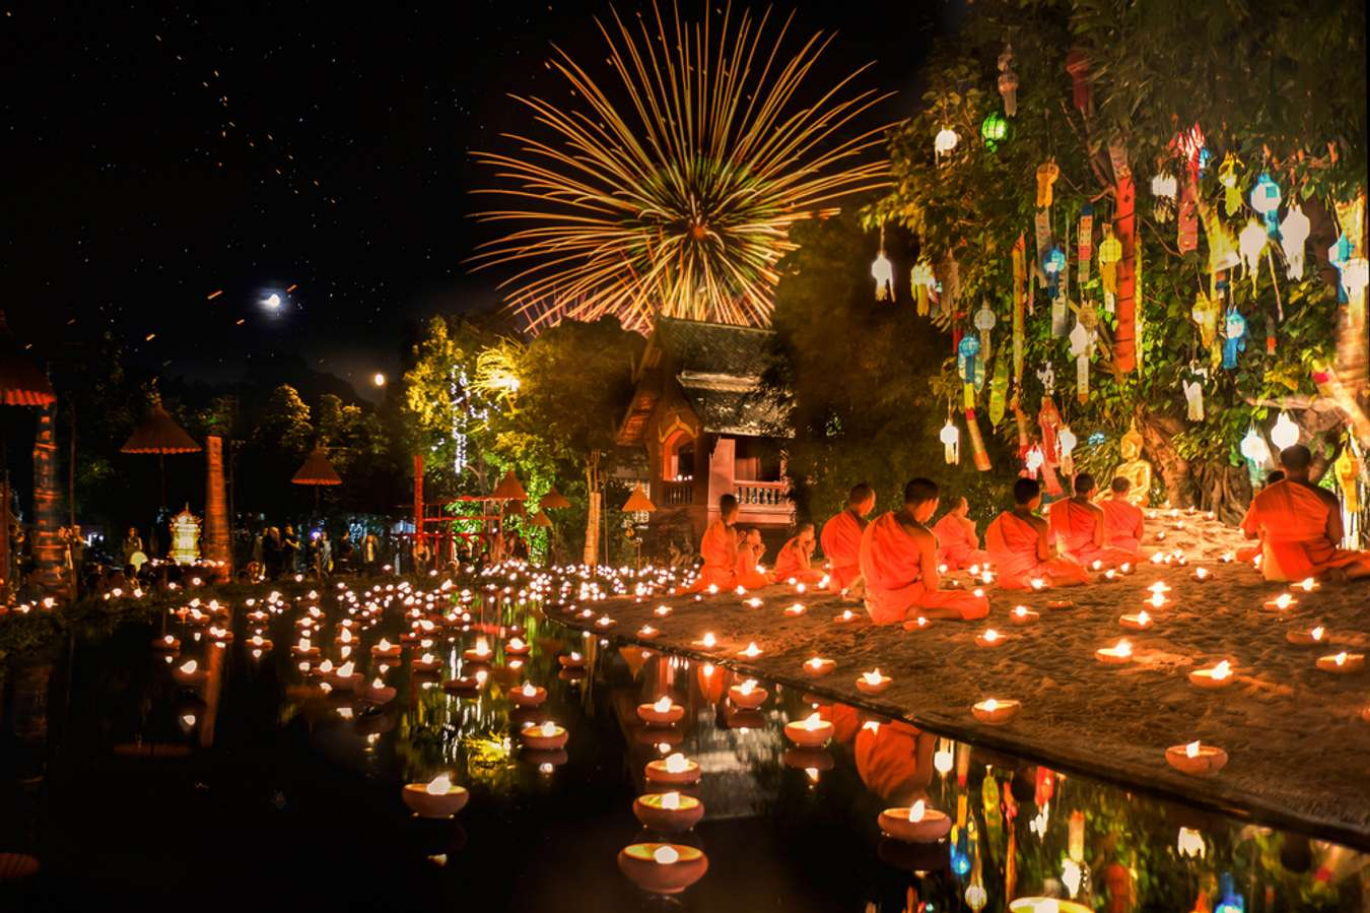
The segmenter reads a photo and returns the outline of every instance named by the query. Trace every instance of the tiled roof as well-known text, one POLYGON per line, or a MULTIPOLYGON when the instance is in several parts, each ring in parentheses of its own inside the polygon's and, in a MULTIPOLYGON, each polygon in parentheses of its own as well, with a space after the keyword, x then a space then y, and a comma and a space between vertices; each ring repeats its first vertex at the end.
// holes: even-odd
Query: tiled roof
POLYGON ((740 378, 759 378, 770 364, 769 346, 774 334, 772 330, 662 317, 658 317, 656 329, 658 344, 673 357, 681 372, 724 375, 740 378))

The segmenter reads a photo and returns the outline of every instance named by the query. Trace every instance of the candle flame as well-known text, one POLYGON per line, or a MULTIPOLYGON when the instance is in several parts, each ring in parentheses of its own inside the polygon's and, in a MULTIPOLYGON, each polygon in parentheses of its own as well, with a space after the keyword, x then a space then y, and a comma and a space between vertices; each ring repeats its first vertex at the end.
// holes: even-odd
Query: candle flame
POLYGON ((989 712, 993 712, 997 709, 999 705, 996 699, 991 698, 984 701, 983 708, 989 712))
POLYGON ((513 649, 522 649, 525 644, 520 638, 514 637, 509 642, 508 646, 513 649))
POLYGON ((665 767, 668 772, 675 774, 686 772, 689 763, 681 753, 674 753, 665 758, 665 767))
POLYGON ((819 729, 823 724, 819 713, 815 711, 802 722, 805 729, 812 731, 819 729))
POLYGON ((430 653, 424 653, 422 656, 420 661, 425 664, 430 664, 435 662, 436 658, 430 653))
POLYGON ((350 661, 340 666, 336 673, 341 677, 349 677, 353 674, 355 666, 356 665, 350 661))
POLYGON ((844 610, 842 617, 844 621, 850 621, 854 617, 851 610, 844 610))
POLYGON ((716 640, 714 634, 711 632, 706 632, 702 639, 702 644, 706 647, 712 647, 716 645, 716 640))
POLYGON ((371 684, 373 688, 378 690, 384 687, 384 682, 380 677, 376 677, 371 684))
POLYGON ((1148 601, 1155 608, 1161 608, 1166 604, 1167 600, 1163 593, 1154 592, 1148 601))
POLYGON ((541 727, 541 735, 545 737, 552 737, 558 734, 558 728, 555 723, 546 720, 541 727))
POLYGON ((1348 657, 1348 653, 1344 651, 1335 655, 1334 660, 1335 664, 1339 666, 1345 665, 1348 657))
POLYGON ((663 845, 656 848, 653 852, 653 858, 658 864, 665 865, 675 864, 679 859, 679 853, 672 847, 668 845, 663 845))
POLYGON ((989 642, 995 642, 1000 636, 996 630, 991 628, 984 631, 983 639, 989 642))
POLYGON ((309 652, 311 649, 311 642, 309 638, 305 637, 301 637, 298 646, 300 652, 309 652))
POLYGON ((654 710, 659 713, 668 713, 672 707, 672 702, 669 696, 663 696, 652 705, 654 710))
POLYGON ((680 799, 680 794, 677 792, 669 792, 661 795, 660 805, 662 809, 669 810, 679 810, 681 806, 680 799))
POLYGON ((1146 626, 1150 621, 1150 615, 1143 609, 1137 614, 1136 619, 1137 623, 1142 626, 1146 626))
POLYGON ((392 650, 392 646, 387 639, 383 638, 377 644, 378 649, 382 652, 388 652, 392 650))
POLYGON ((491 652, 487 642, 484 638, 478 638, 474 651, 477 655, 485 655, 491 652))
POLYGON ((538 688, 530 682, 525 684, 521 689, 524 696, 530 698, 536 697, 538 688))
POLYGON ((1113 649, 1114 653, 1119 656, 1130 656, 1132 653, 1132 646, 1129 640, 1125 639, 1120 639, 1113 649))
POLYGON ((333 665, 330 660, 324 660, 318 667, 320 672, 327 673, 332 672, 333 668, 333 665))
POLYGON ((742 651, 744 655, 748 656, 749 658, 753 658, 761 653, 761 651, 754 642, 751 642, 746 649, 742 651))
POLYGON ((1206 579, 1209 575, 1209 571, 1204 568, 1198 568, 1195 573, 1197 578, 1201 580, 1206 579))
POLYGON ((452 788, 452 784, 448 775, 444 774, 440 774, 427 784, 425 788, 425 792, 431 795, 445 795, 451 792, 452 788))
POLYGON ((1282 610, 1287 608, 1291 605, 1293 598, 1291 594, 1285 593, 1277 597, 1275 601, 1277 607, 1282 610))
POLYGON ((1028 611, 1025 606, 1020 605, 1014 608, 1014 614, 1020 618, 1025 618, 1028 611))
POLYGON ((166 635, 164 638, 164 642, 169 646, 175 643, 175 638, 171 635, 166 635))
POLYGON ((1188 758, 1198 758, 1200 751, 1200 742, 1197 740, 1189 743, 1185 746, 1185 753, 1188 758))
POLYGON ((186 674, 193 674, 197 669, 197 662, 193 659, 188 661, 180 667, 180 671, 186 674))
POLYGON ((1325 635, 1325 628, 1322 626, 1317 626, 1310 631, 1311 638, 1316 641, 1320 641, 1325 635))
POLYGON ((1222 660, 1212 670, 1212 677, 1217 680, 1226 679, 1232 675, 1231 666, 1229 660, 1222 660))
POLYGON ((863 674, 863 680, 868 684, 873 686, 881 684, 883 680, 883 676, 877 667, 874 671, 870 671, 863 674))
POLYGON ((915 823, 920 822, 924 819, 926 812, 925 802, 922 800, 917 800, 909 810, 908 817, 909 821, 915 823))

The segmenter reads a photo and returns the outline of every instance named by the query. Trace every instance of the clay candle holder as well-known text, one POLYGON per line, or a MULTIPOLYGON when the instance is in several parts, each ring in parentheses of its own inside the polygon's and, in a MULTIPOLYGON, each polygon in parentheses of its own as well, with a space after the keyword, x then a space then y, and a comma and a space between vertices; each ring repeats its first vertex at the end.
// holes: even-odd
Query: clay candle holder
POLYGON ((647 781, 656 784, 680 786, 695 784, 701 777, 701 768, 696 762, 686 759, 681 753, 672 753, 665 758, 648 762, 645 767, 645 777, 647 781))
POLYGON ((531 648, 529 644, 518 637, 512 637, 505 645, 504 651, 506 655, 522 656, 528 654, 531 648))
POLYGON ((1170 601, 1166 595, 1162 592, 1153 592, 1145 601, 1150 608, 1157 611, 1165 609, 1169 606, 1170 601))
POLYGON ((1337 654, 1318 657, 1316 662, 1317 668, 1324 671, 1343 674, 1358 671, 1364 667, 1364 654, 1357 654, 1343 651, 1337 654))
POLYGON ((452 693, 469 693, 477 691, 483 686, 485 679, 482 673, 472 676, 462 676, 443 682, 442 687, 445 692, 452 693))
POLYGON ((327 677, 327 681, 337 690, 351 692, 355 691, 363 683, 363 676, 355 670, 355 663, 350 661, 343 664, 334 671, 332 675, 327 677))
POLYGON ((546 700, 547 693, 544 688, 526 682, 523 686, 510 690, 509 695, 511 702, 520 707, 538 707, 546 700))
POLYGON ((1120 616, 1119 623, 1123 628, 1131 630, 1145 630, 1150 628, 1153 623, 1153 618, 1146 610, 1142 610, 1135 614, 1125 614, 1120 616))
POLYGON ((1324 626, 1320 625, 1307 630, 1289 630, 1286 634, 1286 641, 1296 645, 1307 646, 1321 644, 1328 641, 1328 631, 1324 626))
POLYGON ((649 640, 653 640, 660 636, 660 631, 650 625, 645 624, 637 630, 636 635, 639 639, 649 640))
POLYGON ((685 712, 683 707, 673 702, 669 696, 664 696, 654 703, 637 705, 637 713, 640 719, 649 725, 660 726, 672 725, 682 719, 685 712))
POLYGON ((802 669, 805 674, 810 677, 819 677, 824 676, 830 673, 835 669, 836 663, 834 660, 822 658, 815 656, 806 661, 802 665, 802 669))
POLYGON ((880 694, 889 688, 892 683, 892 677, 881 675, 881 671, 877 668, 872 671, 864 673, 856 681, 856 688, 864 694, 880 694))
POLYGON ((1012 624, 1023 626, 1037 623, 1040 619, 1040 613, 1029 609, 1025 606, 1019 605, 1012 610, 1009 615, 1009 619, 1012 624))
POLYGON ((441 660, 429 653, 425 653, 420 657, 412 660, 411 665, 414 671, 420 673, 432 673, 438 671, 441 666, 441 660))
POLYGON ((169 634, 161 638, 152 640, 152 648, 158 652, 175 653, 179 652, 181 644, 180 640, 169 634))
POLYGON ((644 827, 660 832, 677 833, 691 830, 704 816, 704 805, 698 799, 675 791, 663 793, 653 793, 640 796, 634 801, 633 812, 644 827))
POLYGON ((463 659, 468 662, 475 663, 489 663, 493 658, 493 652, 484 638, 479 638, 474 647, 466 649, 463 653, 463 659))
POLYGON ((1051 600, 1046 603, 1046 608, 1053 611, 1064 610, 1072 608, 1074 604, 1071 600, 1051 600))
POLYGON ((577 652, 571 652, 571 653, 559 656, 558 661, 560 665, 563 669, 583 669, 586 665, 586 658, 581 654, 577 652))
POLYGON ((621 850, 617 858, 620 871, 638 887, 650 893, 668 895, 679 894, 703 877, 708 869, 707 856, 697 848, 685 845, 644 843, 631 845, 621 850))
POLYGON ((444 774, 427 783, 410 783, 405 785, 402 792, 404 803, 417 817, 435 819, 452 817, 463 809, 469 799, 469 794, 466 789, 451 782, 449 777, 444 774))
POLYGON ((749 679, 740 684, 729 687, 729 697, 733 704, 742 709, 755 709, 764 704, 769 695, 766 689, 759 686, 755 680, 749 679))
POLYGON ((186 685, 195 685, 203 683, 207 680, 207 671, 199 668, 197 661, 192 659, 181 665, 171 668, 172 675, 176 682, 186 685))
POLYGON ((1133 653, 1131 643, 1125 639, 1121 639, 1115 646, 1102 648, 1095 651, 1095 659, 1106 664, 1127 664, 1132 662, 1133 653))
POLYGON ((1195 568, 1194 579, 1199 582, 1207 582, 1213 579, 1212 573, 1205 568, 1201 567, 1195 568))
POLYGON ((550 721, 525 727, 519 731, 520 739, 526 748, 536 751, 556 751, 565 747, 569 738, 569 734, 567 730, 550 721))
POLYGON ((660 605, 654 609, 654 613, 657 617, 661 617, 663 618, 669 616, 672 612, 672 607, 665 605, 660 605))
POLYGON ((801 747, 816 748, 821 747, 831 738, 834 728, 833 723, 821 719, 818 713, 814 712, 808 717, 801 721, 791 721, 786 724, 784 730, 785 736, 793 743, 801 747))
POLYGON ((374 658, 382 660, 397 660, 401 655, 402 647, 396 644, 392 644, 387 640, 382 638, 379 642, 371 647, 371 653, 374 658))
POLYGON ((946 837, 951 827, 951 818, 944 813, 927 807, 923 801, 919 800, 911 807, 898 807, 885 809, 878 815, 878 823, 882 832, 893 838, 908 843, 932 843, 946 837))
POLYGON ((1198 740, 1187 744, 1169 747, 1166 751, 1166 759, 1171 766, 1188 775, 1201 776, 1215 773, 1227 763, 1228 757, 1224 750, 1214 746, 1202 745, 1198 740))
POLYGON ((1208 689, 1217 689, 1226 687, 1236 681, 1229 660, 1223 660, 1212 667, 1193 670, 1188 676, 1191 683, 1201 688, 1208 689))
POLYGON ((313 646, 310 639, 306 637, 301 637, 297 643, 293 646, 291 651, 293 655, 306 658, 314 658, 320 655, 319 647, 313 646))
POLYGON ((386 686, 383 680, 377 677, 363 691, 363 698, 371 704, 380 705, 386 704, 393 700, 396 695, 396 689, 390 686, 386 686))
POLYGON ((975 636, 975 643, 982 648, 996 648, 1002 646, 1007 639, 992 627, 975 636))
POLYGON ((738 656, 744 658, 753 659, 762 654, 762 650, 758 648, 755 642, 751 642, 744 650, 738 652, 738 656))
POLYGON ((1021 702, 1017 700, 998 700, 993 697, 973 705, 972 710, 974 717, 981 722, 993 725, 1000 725, 1008 722, 1018 715, 1021 708, 1021 702))
POLYGON ((848 608, 840 614, 834 617, 833 621, 837 624, 849 624, 859 620, 859 615, 848 608))
POLYGON ((1271 600, 1268 600, 1263 603, 1263 608, 1268 611, 1277 612, 1287 612, 1298 604, 1298 600, 1290 593, 1284 593, 1271 600))

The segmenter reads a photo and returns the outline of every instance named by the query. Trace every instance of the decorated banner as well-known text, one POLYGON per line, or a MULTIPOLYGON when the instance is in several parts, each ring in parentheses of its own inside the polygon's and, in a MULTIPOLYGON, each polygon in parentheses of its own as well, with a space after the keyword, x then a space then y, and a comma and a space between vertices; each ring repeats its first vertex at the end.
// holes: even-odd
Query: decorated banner
POLYGON ((966 407, 965 412, 968 434, 971 443, 975 465, 978 471, 987 472, 991 470, 991 465, 984 441, 977 423, 974 407, 966 407))
POLYGON ((1020 234, 1013 248, 1012 256, 1013 264, 1013 320, 1012 331, 1013 353, 1013 376, 1015 383, 1021 385, 1022 379, 1024 355, 1024 286, 1026 279, 1025 254, 1025 237, 1020 234))
POLYGON ((1092 204, 1086 203, 1083 207, 1079 222, 1077 243, 1078 275, 1077 281, 1082 289, 1090 281, 1091 275, 1093 212, 1092 204))
POLYGON ((1114 359, 1117 370, 1124 373, 1132 372, 1136 367, 1136 323, 1137 305, 1136 294, 1135 247, 1137 238, 1135 212, 1135 187, 1125 148, 1119 141, 1109 145, 1109 153, 1115 180, 1116 209, 1114 215, 1114 233, 1121 245, 1121 256, 1117 270, 1117 298, 1116 309, 1117 321, 1114 333, 1114 359))

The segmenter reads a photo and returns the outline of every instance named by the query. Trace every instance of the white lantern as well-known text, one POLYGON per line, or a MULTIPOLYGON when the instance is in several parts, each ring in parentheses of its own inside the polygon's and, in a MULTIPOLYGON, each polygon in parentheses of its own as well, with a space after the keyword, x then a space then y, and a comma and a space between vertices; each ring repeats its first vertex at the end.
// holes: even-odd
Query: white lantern
POLYGON ((1057 435, 1057 440, 1059 444, 1062 459, 1070 457, 1077 443, 1077 438, 1068 426, 1061 428, 1057 435))
POLYGON ((1264 438, 1253 426, 1247 432, 1240 445, 1240 451, 1244 457, 1261 466, 1267 464, 1271 458, 1269 448, 1264 438))
POLYGON ((948 418, 946 425, 942 428, 939 437, 944 446, 944 454, 946 463, 955 464, 959 462, 959 428, 948 418))
POLYGON ((959 142, 959 136, 955 131, 948 127, 943 127, 935 137, 935 152, 938 157, 951 153, 955 149, 959 142))
POLYGON ((893 268, 882 248, 871 267, 871 274, 876 282, 876 297, 879 302, 894 299, 893 268))
POLYGON ((1153 176, 1151 183, 1151 192, 1155 196, 1174 200, 1177 194, 1177 180, 1174 175, 1163 173, 1153 176))
POLYGON ((1027 452, 1025 456, 1025 465, 1029 473, 1035 478, 1037 473, 1045 461, 1044 455, 1041 449, 1040 445, 1034 444, 1027 452))
POLYGON ((1239 237, 1239 246, 1242 257, 1253 278, 1253 284, 1259 267, 1259 258, 1264 249, 1267 239, 1266 233, 1257 221, 1252 219, 1242 231, 1239 237))
POLYGON ((1304 274, 1305 254, 1305 244, 1310 232, 1310 220, 1303 214, 1300 206, 1296 203, 1288 212, 1280 226, 1282 246, 1288 266, 1287 277, 1293 280, 1301 280, 1304 274))
POLYGON ((1342 271, 1342 281, 1349 296, 1354 296, 1358 293, 1364 291, 1367 285, 1367 280, 1370 276, 1370 266, 1365 258, 1357 257, 1347 261, 1342 271))
POLYGON ((1300 435, 1299 427, 1293 422, 1285 411, 1281 411, 1277 420, 1270 433, 1270 438, 1277 448, 1281 451, 1298 443, 1300 435))

